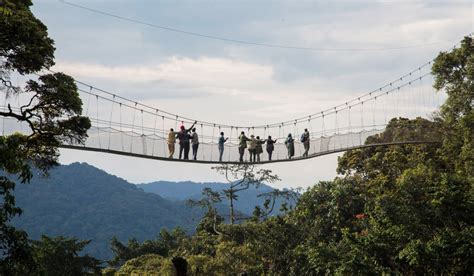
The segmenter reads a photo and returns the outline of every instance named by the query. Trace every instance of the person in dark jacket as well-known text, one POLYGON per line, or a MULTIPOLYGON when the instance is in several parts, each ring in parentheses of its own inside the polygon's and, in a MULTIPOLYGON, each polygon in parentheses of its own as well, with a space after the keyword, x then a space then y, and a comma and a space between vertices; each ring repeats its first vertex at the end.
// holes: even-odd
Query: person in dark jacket
POLYGON ((294 155, 295 151, 294 144, 294 139, 292 137, 291 133, 289 133, 287 138, 285 142, 286 148, 287 146, 288 154, 288 159, 291 159, 294 155))
POLYGON ((257 136, 256 139, 256 149, 255 147, 256 162, 260 162, 260 154, 263 153, 263 149, 262 144, 266 143, 265 142, 265 140, 261 140, 259 136, 257 136))
POLYGON ((184 152, 184 160, 188 160, 189 158, 190 145, 190 141, 191 137, 189 133, 194 127, 194 125, 198 122, 194 122, 194 124, 188 129, 187 130, 183 124, 180 128, 180 130, 177 134, 177 138, 179 139, 180 150, 179 148, 179 159, 183 159, 182 158, 184 152))
POLYGON ((247 136, 246 138, 244 131, 242 131, 239 137, 239 148, 238 146, 239 152, 239 162, 243 162, 243 158, 245 151, 245 150, 247 147, 247 141, 251 141, 250 140, 247 136))
POLYGON ((304 150, 303 157, 308 157, 308 153, 310 148, 310 134, 308 130, 309 129, 305 129, 304 132, 301 137, 301 142, 303 143, 305 151, 304 150))
POLYGON ((277 141, 277 139, 274 140, 273 141, 271 136, 268 136, 268 139, 266 141, 266 150, 268 154, 269 161, 273 160, 272 159, 272 154, 274 150, 274 145, 277 141))

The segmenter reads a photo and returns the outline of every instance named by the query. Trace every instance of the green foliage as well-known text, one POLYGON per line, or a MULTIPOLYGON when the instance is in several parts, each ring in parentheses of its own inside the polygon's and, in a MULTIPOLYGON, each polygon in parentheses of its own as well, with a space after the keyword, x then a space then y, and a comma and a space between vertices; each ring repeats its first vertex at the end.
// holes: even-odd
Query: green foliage
POLYGON ((145 254, 133 259, 128 260, 120 269, 118 272, 121 273, 145 273, 148 275, 157 275, 172 276, 176 275, 175 269, 173 263, 168 259, 156 254, 145 254))
MULTIPOLYGON (((82 104, 72 78, 60 73, 41 76, 37 82, 32 80, 28 82, 25 91, 11 83, 10 75, 14 73, 22 75, 34 73, 53 65, 54 53, 53 41, 48 37, 46 26, 32 14, 30 9, 31 1, 25 0, 14 1, 2 0, 1 4, 0 31, 0 91, 4 92, 8 98, 11 94, 28 93, 32 99, 15 112, 8 104, 8 111, 0 111, 0 116, 13 118, 20 122, 28 124, 31 134, 16 133, 9 136, 0 136, 0 171, 18 176, 22 183, 29 182, 32 176, 31 166, 38 167, 45 175, 52 166, 56 165, 59 153, 58 147, 62 141, 82 143, 87 136, 86 132, 90 127, 89 119, 81 116, 82 104)), ((31 263, 26 233, 15 229, 9 223, 11 218, 21 213, 20 209, 15 206, 15 202, 12 192, 15 187, 15 183, 5 176, 0 177, 0 195, 2 196, 0 214, 0 274, 9 274, 23 263, 31 263)))
POLYGON ((115 274, 117 271, 116 269, 109 267, 105 268, 101 270, 101 275, 106 276, 115 276, 115 274))
MULTIPOLYGON (((189 261, 192 272, 196 274, 201 271, 207 275, 249 274, 254 275, 368 275, 393 274, 422 275, 426 274, 445 275, 472 275, 474 271, 474 116, 473 112, 474 96, 474 46, 471 38, 465 38, 459 48, 439 55, 434 64, 435 88, 446 90, 448 98, 432 122, 421 118, 411 120, 403 118, 393 118, 383 133, 368 138, 368 143, 398 140, 431 140, 439 143, 371 147, 347 152, 339 159, 338 177, 331 182, 321 182, 306 191, 300 198, 295 208, 284 216, 272 217, 260 222, 257 218, 238 225, 219 224, 215 228, 219 231, 209 231, 209 227, 201 227, 196 234, 184 241, 178 250, 189 261)), ((256 209, 255 216, 260 216, 262 210, 256 209)), ((230 173, 225 169, 220 172, 230 173)))
POLYGON ((215 274, 215 270, 213 263, 213 258, 207 255, 189 255, 191 256, 187 256, 187 260, 189 267, 189 274, 192 275, 211 275, 215 274))
POLYGON ((42 69, 51 67, 54 63, 54 51, 53 40, 48 37, 47 28, 43 23, 32 14, 30 7, 33 4, 28 0, 19 0, 15 1, 7 0, 2 0, 5 4, 4 8, 6 8, 10 11, 10 15, 0 21, 0 55, 6 59, 1 68, 7 70, 15 70, 21 74, 27 74, 36 72, 42 69))
POLYGON ((158 255, 164 257, 170 256, 171 252, 179 246, 185 238, 185 232, 178 227, 170 232, 164 229, 161 230, 157 239, 155 240, 147 240, 140 244, 134 239, 129 240, 127 247, 114 237, 111 242, 112 251, 114 252, 114 258, 108 263, 113 266, 120 266, 129 260, 143 255, 150 254, 158 255))
POLYGON ((444 122, 443 127, 444 137, 442 151, 443 160, 447 166, 462 177, 464 176, 472 183, 474 176, 474 99, 474 43, 472 37, 466 37, 462 42, 460 47, 454 49, 450 52, 442 52, 436 59, 432 68, 432 72, 435 77, 435 83, 434 88, 445 91, 448 95, 446 102, 441 106, 440 119, 444 122))
POLYGON ((377 274, 391 272, 407 274, 471 274, 474 269, 472 243, 473 229, 474 191, 472 160, 474 153, 472 149, 473 125, 472 107, 474 94, 472 89, 473 75, 469 73, 473 65, 472 41, 467 37, 459 48, 449 53, 441 53, 432 68, 436 79, 435 88, 447 90, 448 98, 434 122, 418 118, 414 120, 393 119, 382 134, 370 137, 367 142, 383 142, 395 139, 416 139, 421 135, 424 139, 434 137, 443 144, 394 146, 361 149, 348 152, 339 159, 338 171, 342 176, 329 183, 321 183, 303 195, 297 207, 290 217, 308 233, 295 251, 301 260, 297 274, 315 271, 322 273, 340 273, 377 274))
POLYGON ((100 261, 87 255, 83 256, 78 256, 78 253, 91 241, 79 241, 74 238, 66 238, 61 236, 52 238, 42 235, 41 240, 32 242, 32 249, 34 260, 37 266, 35 274, 42 275, 82 275, 88 273, 100 273, 100 261))

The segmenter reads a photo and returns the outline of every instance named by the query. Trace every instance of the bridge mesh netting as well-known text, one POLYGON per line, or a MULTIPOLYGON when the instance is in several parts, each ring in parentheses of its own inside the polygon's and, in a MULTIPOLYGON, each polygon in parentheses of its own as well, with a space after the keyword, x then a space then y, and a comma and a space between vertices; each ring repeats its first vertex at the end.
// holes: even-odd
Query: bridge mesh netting
MULTIPOLYGON (((170 127, 177 131, 183 124, 187 129, 196 121, 196 127, 199 138, 197 161, 189 160, 189 162, 219 163, 218 137, 221 131, 230 139, 225 143, 222 162, 235 163, 239 161, 239 135, 243 130, 248 138, 252 135, 265 139, 271 135, 273 139, 277 139, 274 149, 272 162, 289 161, 285 140, 290 132, 294 139, 294 160, 301 160, 305 149, 299 138, 306 128, 310 134, 310 146, 308 158, 360 147, 364 145, 367 137, 381 132, 391 118, 400 117, 410 118, 421 117, 428 118, 438 108, 444 97, 443 92, 435 92, 432 87, 433 80, 430 73, 431 61, 384 86, 338 105, 307 116, 277 123, 256 126, 250 125, 235 126, 191 119, 142 104, 94 87, 82 82, 76 81, 83 103, 83 113, 91 119, 92 126, 88 133, 89 137, 84 145, 63 144, 64 147, 85 150, 104 152, 148 158, 179 161, 179 143, 176 144, 176 151, 173 158, 169 158, 167 137, 170 127)), ((28 132, 28 127, 12 118, 0 117, 2 135, 7 135, 17 131, 28 132)), ((5 110, 8 103, 15 111, 32 96, 25 92, 18 95, 3 95, 0 108, 5 110)), ((260 162, 269 162, 264 143, 260 162)), ((416 140, 408 141, 390 141, 396 143, 423 142, 416 140)), ((245 150, 244 161, 249 162, 249 151, 245 150)), ((192 149, 189 155, 192 160, 192 149)))

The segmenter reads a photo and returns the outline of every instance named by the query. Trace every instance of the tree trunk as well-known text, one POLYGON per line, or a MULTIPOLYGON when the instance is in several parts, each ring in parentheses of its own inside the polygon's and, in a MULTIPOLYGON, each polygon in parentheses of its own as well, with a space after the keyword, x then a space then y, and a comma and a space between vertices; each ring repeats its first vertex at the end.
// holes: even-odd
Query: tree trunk
POLYGON ((234 194, 232 187, 230 190, 230 200, 229 198, 230 202, 230 221, 232 226, 234 223, 235 217, 234 219, 234 214, 233 197, 233 192, 234 194))

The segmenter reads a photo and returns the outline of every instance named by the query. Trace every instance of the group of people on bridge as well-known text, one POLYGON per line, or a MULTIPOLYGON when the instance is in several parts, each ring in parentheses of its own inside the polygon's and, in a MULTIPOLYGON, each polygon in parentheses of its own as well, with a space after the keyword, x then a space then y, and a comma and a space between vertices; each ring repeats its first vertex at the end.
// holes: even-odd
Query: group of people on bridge
MULTIPOLYGON (((180 125, 180 131, 176 132, 171 128, 168 134, 167 141, 170 159, 174 158, 176 140, 179 139, 179 159, 189 160, 189 152, 192 147, 193 160, 197 160, 197 156, 199 145, 199 137, 194 126, 197 123, 195 122, 190 128, 186 129, 184 125, 180 125)), ((250 157, 249 163, 260 162, 261 160, 260 156, 263 152, 263 145, 266 144, 266 149, 268 156, 268 160, 271 161, 273 152, 276 146, 274 146, 278 139, 273 140, 271 135, 266 139, 262 139, 258 136, 250 135, 250 138, 245 135, 243 130, 238 138, 239 142, 238 148, 239 152, 239 162, 244 162, 244 158, 245 150, 248 149, 250 157)), ((284 142, 288 153, 287 157, 290 159, 295 156, 295 141, 290 132, 284 142)), ((306 128, 300 138, 300 142, 304 145, 304 152, 302 157, 308 157, 310 145, 310 133, 306 128)), ((217 142, 219 153, 219 162, 222 162, 222 158, 224 153, 224 146, 229 138, 225 138, 224 132, 221 132, 217 142)))

